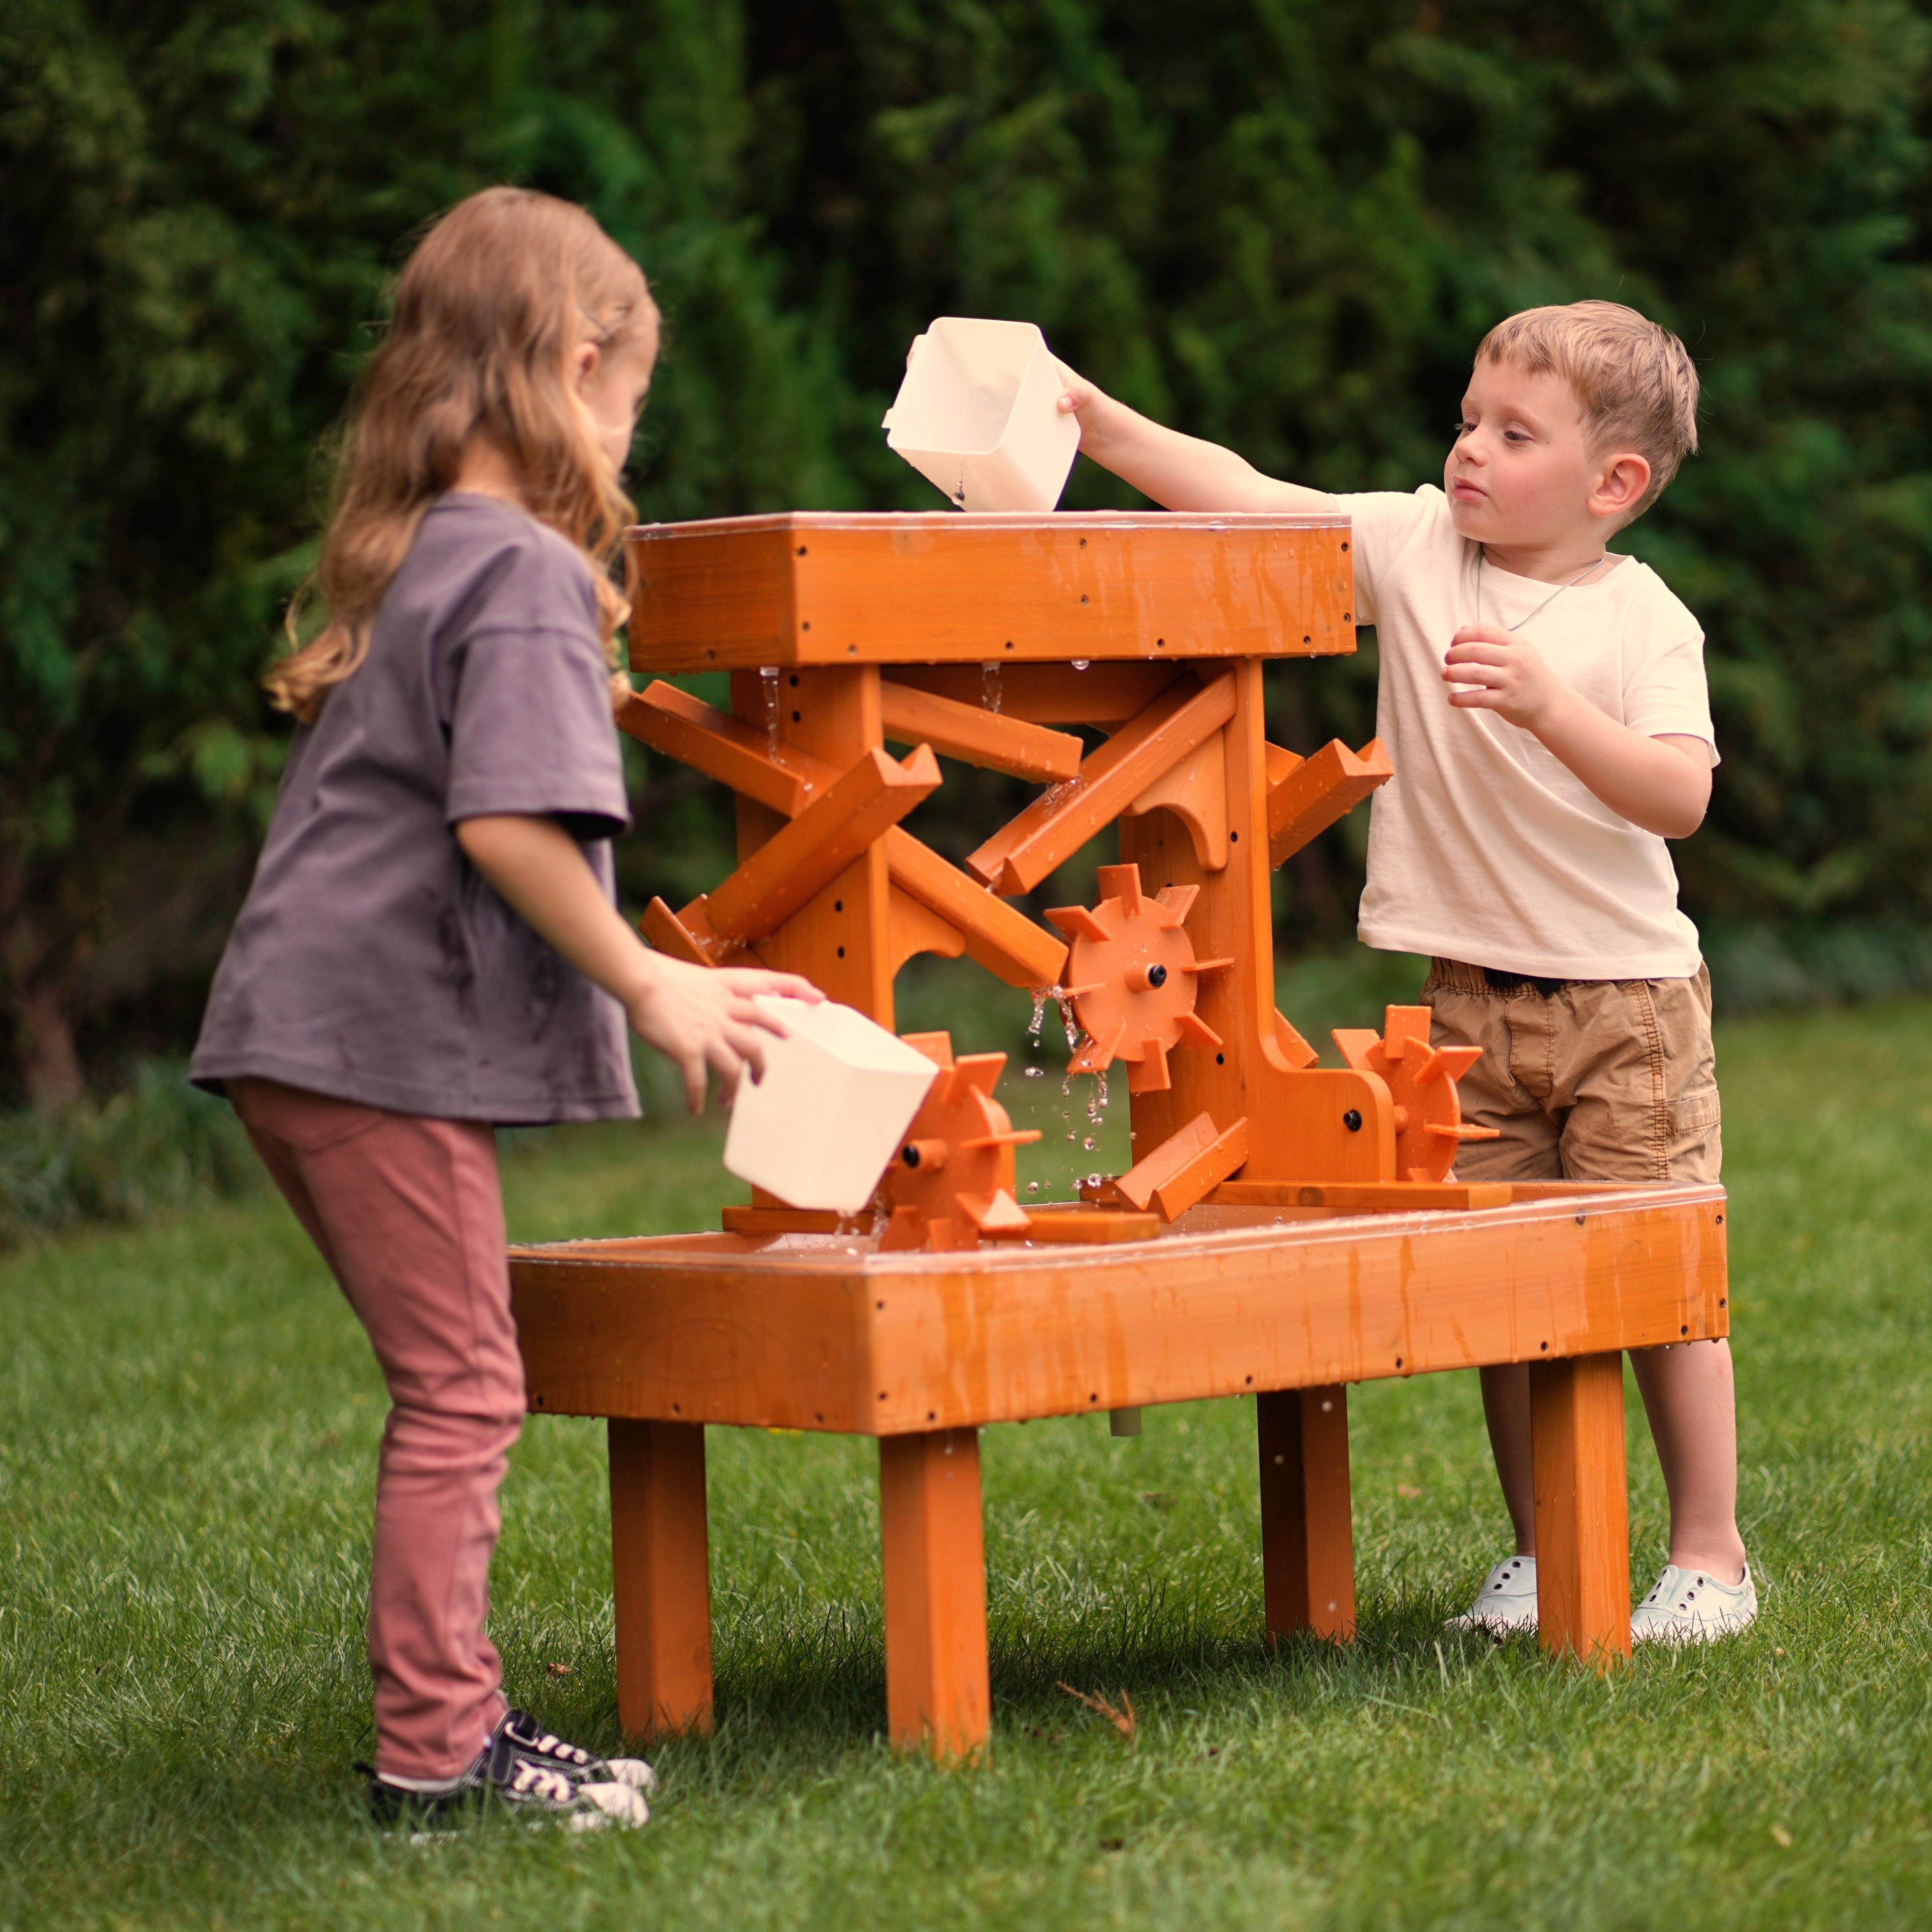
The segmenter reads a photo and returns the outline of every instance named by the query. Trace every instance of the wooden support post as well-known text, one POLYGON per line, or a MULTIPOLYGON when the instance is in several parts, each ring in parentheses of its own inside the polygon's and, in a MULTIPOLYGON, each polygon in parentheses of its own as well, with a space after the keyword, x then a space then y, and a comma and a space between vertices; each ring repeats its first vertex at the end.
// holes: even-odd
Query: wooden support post
POLYGON ((1257 1396, 1266 1631, 1271 1642, 1286 1631, 1306 1628, 1320 1636, 1347 1640, 1354 1635, 1355 1620, 1346 1388, 1339 1385, 1264 1393, 1257 1396))
POLYGON ((650 1735, 711 1730, 712 1708, 704 1435, 703 1425, 612 1418, 608 1424, 619 1722, 626 1733, 650 1735))
POLYGON ((1630 1654, 1628 1534, 1622 1354, 1608 1352, 1530 1364, 1531 1410, 1538 1569, 1539 1642, 1546 1653, 1574 1653, 1600 1670, 1630 1654))
POLYGON ((921 1746, 943 1761, 974 1755, 984 1748, 990 1731, 990 1709, 982 1520, 977 1430, 965 1428, 880 1438, 880 1483, 889 1722, 892 1742, 902 1747, 921 1746))

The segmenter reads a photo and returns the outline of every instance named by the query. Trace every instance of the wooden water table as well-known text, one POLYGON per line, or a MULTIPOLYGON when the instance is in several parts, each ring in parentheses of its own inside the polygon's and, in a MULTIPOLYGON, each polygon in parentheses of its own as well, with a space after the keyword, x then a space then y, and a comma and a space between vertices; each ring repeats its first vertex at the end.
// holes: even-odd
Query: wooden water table
POLYGON ((989 1703, 978 1430, 990 1424, 1235 1394, 1256 1397, 1265 1628, 1347 1639, 1354 1618, 1346 1384, 1516 1360, 1531 1364, 1541 1644, 1602 1662, 1628 1652, 1629 1596, 1621 1350, 1727 1333, 1724 1196, 1720 1188, 1456 1184, 1462 1053, 1430 1051, 1424 1009, 1390 1007, 1383 1030, 1337 1034, 1347 1066, 1326 1070, 1274 1002, 1270 871, 1391 775, 1378 744, 1294 754, 1265 739, 1264 668, 1354 650, 1349 524, 1340 516, 778 514, 636 530, 628 538, 635 671, 730 673, 729 715, 658 681, 628 701, 623 728, 734 790, 740 865, 716 890, 679 910, 654 902, 644 927, 655 945, 692 961, 791 969, 890 1027, 894 974, 915 953, 964 954, 1016 987, 1065 988, 1083 1034, 1076 1071, 1125 1070, 1136 1165, 1044 1209, 1015 1198, 1014 1131, 994 1095, 1002 1060, 940 1034, 914 1037, 944 1068, 862 1223, 754 1197, 712 1231, 514 1250, 512 1276, 532 1409, 608 1418, 620 1718, 632 1733, 708 1726, 712 1696, 704 1435, 712 1424, 848 1432, 878 1438, 890 1727, 895 1740, 957 1756, 988 1739, 989 1703), (934 754, 1019 776, 1042 789, 958 867, 902 824, 941 781, 934 754), (1120 844, 1094 906, 1048 908, 1045 925, 1015 904, 1111 824, 1120 844))

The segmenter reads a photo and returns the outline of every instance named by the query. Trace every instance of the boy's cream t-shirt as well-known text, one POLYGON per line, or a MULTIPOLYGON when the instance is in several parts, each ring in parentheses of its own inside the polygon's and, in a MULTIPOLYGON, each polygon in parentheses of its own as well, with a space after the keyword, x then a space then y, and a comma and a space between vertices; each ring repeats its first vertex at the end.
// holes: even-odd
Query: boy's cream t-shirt
POLYGON ((1379 656, 1378 728, 1396 773, 1374 796, 1358 935, 1372 947, 1445 957, 1542 978, 1618 979, 1688 977, 1699 969, 1696 929, 1677 906, 1678 884, 1664 839, 1632 824, 1600 801, 1532 735, 1489 711, 1451 707, 1441 673, 1453 634, 1467 623, 1514 625, 1558 676, 1612 718, 1648 736, 1682 734, 1715 745, 1702 658, 1702 632, 1690 612, 1646 565, 1628 556, 1601 580, 1550 596, 1555 586, 1482 567, 1478 613, 1478 547, 1456 534, 1442 490, 1427 485, 1411 494, 1369 492, 1336 499, 1353 521, 1357 620, 1376 626, 1379 656))

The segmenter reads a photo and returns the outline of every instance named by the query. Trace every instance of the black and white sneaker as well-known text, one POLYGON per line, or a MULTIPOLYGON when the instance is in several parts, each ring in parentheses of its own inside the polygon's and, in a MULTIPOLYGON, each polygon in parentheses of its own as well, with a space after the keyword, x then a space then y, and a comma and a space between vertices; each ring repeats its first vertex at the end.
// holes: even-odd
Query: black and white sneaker
POLYGON ((448 1788, 420 1791, 385 1779, 369 1768, 368 1795, 372 1817, 385 1828, 407 1828, 416 1837, 447 1831, 488 1803, 501 1804, 532 1823, 553 1822, 573 1832, 643 1826, 650 1814, 641 1788, 615 1777, 605 1762, 580 1752, 584 1763, 574 1767, 523 1748, 513 1735, 508 1715, 495 1729, 476 1760, 448 1788))
POLYGON ((650 1764, 639 1758, 598 1756, 545 1730, 537 1720, 525 1712, 513 1708, 506 1712, 500 1728, 520 1752, 553 1766, 579 1782, 620 1784, 649 1795, 657 1790, 658 1780, 650 1764))

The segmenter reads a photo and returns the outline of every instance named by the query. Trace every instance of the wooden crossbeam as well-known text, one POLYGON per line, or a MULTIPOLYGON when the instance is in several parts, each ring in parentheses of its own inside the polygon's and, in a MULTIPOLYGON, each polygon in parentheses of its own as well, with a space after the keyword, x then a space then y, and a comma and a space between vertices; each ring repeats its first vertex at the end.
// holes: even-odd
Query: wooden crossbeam
POLYGON ((1081 1207, 1060 1209, 1030 1209, 1024 1210, 1026 1225, 1022 1228, 992 1232, 989 1238, 1046 1244, 1111 1245, 1126 1241, 1153 1238, 1160 1233, 1160 1220, 1154 1214, 1081 1207))
POLYGON ((904 744, 928 743, 940 754, 1040 783, 1070 779, 1078 773, 1084 748, 1077 734, 1052 730, 976 705, 887 680, 880 685, 884 734, 889 741, 904 744))
POLYGON ((710 932, 719 938, 750 942, 774 931, 854 862, 874 841, 938 788, 941 775, 932 749, 922 745, 901 764, 880 748, 868 749, 845 773, 755 851, 703 902, 710 932))
POLYGON ((1372 740, 1358 754, 1337 740, 1304 760, 1270 744, 1268 748, 1268 816, 1270 866, 1278 866, 1393 776, 1393 768, 1378 740, 1372 740))
POLYGON ((1184 674, 1180 665, 1159 662, 1114 662, 1093 664, 1082 670, 1070 664, 1040 663, 982 666, 895 665, 892 680, 901 685, 991 710, 1004 718, 1045 725, 1084 724, 1102 729, 1124 724, 1137 716, 1162 692, 1184 674))
MULTIPOLYGON (((837 776, 826 761, 784 744, 774 752, 766 737, 661 680, 627 703, 618 721, 632 735, 762 803, 794 818, 837 776)), ((893 884, 958 931, 967 955, 1008 984, 1031 989, 1057 984, 1067 952, 1064 944, 896 824, 884 834, 888 871, 893 884)), ((644 922, 645 935, 661 949, 685 958, 706 957, 700 936, 682 930, 669 908, 654 905, 644 922)))
POLYGON ((1233 717, 1237 699, 1234 676, 1224 672, 1204 685, 1183 680, 1163 692, 1083 761, 1078 776, 1043 794, 968 857, 967 865, 974 874, 1001 893, 1016 894, 1029 890, 1115 818, 1134 798, 1233 717))
POLYGON ((626 700, 616 714, 618 727, 646 746, 705 774, 790 818, 795 818, 834 773, 821 761, 781 744, 774 748, 768 737, 661 679, 626 700))
POLYGON ((886 852, 890 880, 961 932, 966 955, 1008 984, 1029 989, 1050 987, 1059 982, 1068 953, 1065 944, 950 863, 898 826, 886 834, 886 852))
MULTIPOLYGON (((1523 1193, 1522 1183, 1302 1183, 1243 1179, 1224 1180, 1205 1198, 1214 1205, 1318 1208, 1344 1213, 1383 1213, 1421 1210, 1470 1210, 1506 1206, 1523 1193)), ((1570 1184, 1562 1184, 1555 1192, 1570 1192, 1570 1184)))

